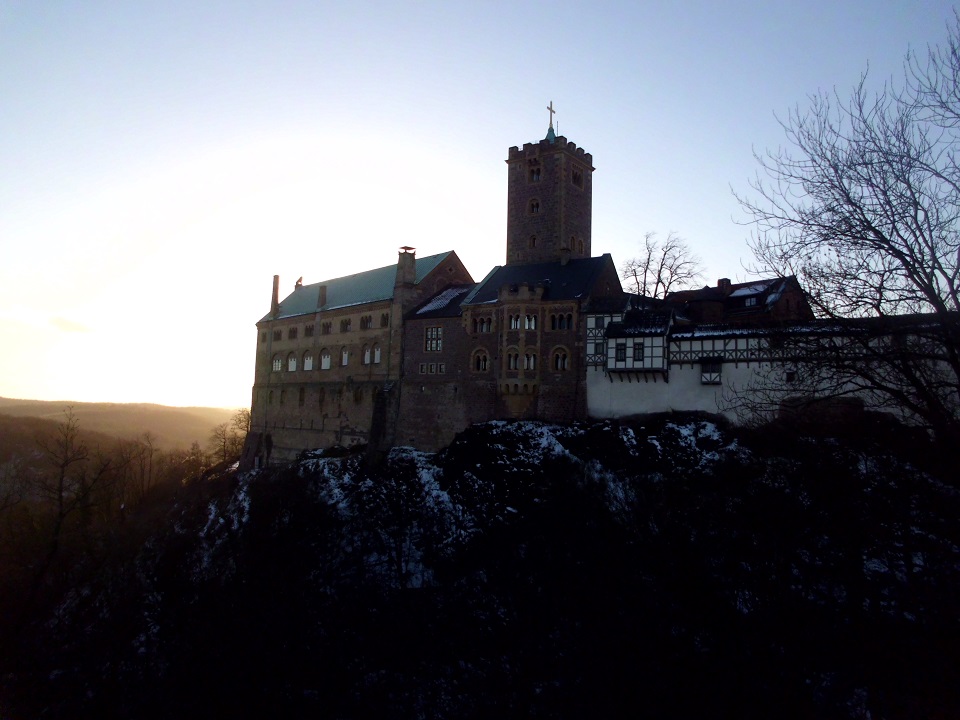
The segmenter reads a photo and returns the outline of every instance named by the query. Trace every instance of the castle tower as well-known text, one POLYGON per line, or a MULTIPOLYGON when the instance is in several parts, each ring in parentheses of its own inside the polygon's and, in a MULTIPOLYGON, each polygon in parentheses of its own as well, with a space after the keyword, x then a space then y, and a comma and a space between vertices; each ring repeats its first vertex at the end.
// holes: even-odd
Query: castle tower
POLYGON ((587 258, 591 256, 592 156, 562 136, 555 136, 550 103, 551 121, 546 137, 537 143, 526 143, 520 150, 516 146, 509 148, 508 171, 507 264, 560 261, 565 262, 571 258, 587 258))

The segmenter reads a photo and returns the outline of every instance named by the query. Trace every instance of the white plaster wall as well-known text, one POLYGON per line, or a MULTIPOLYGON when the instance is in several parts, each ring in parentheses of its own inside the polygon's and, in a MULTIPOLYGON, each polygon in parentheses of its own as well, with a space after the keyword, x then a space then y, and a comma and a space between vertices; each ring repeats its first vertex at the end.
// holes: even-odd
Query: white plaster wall
POLYGON ((699 363, 670 366, 669 383, 665 382, 661 373, 630 373, 629 381, 626 373, 606 373, 602 368, 594 367, 587 370, 587 402, 589 416, 597 418, 617 418, 638 414, 671 411, 703 411, 723 414, 732 421, 738 420, 734 412, 723 407, 723 388, 740 387, 747 386, 765 363, 724 363, 722 367, 723 385, 702 385, 701 380, 701 367, 699 363))

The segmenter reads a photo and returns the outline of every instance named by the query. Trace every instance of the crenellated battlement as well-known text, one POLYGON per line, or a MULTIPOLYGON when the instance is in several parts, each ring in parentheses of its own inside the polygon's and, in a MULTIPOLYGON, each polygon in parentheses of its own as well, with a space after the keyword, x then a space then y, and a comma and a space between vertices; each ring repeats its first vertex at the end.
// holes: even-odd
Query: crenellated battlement
POLYGON ((563 150, 575 156, 592 167, 592 155, 568 140, 563 136, 556 136, 553 142, 545 138, 536 143, 525 143, 522 149, 516 146, 509 147, 507 162, 517 161, 556 150, 563 150))

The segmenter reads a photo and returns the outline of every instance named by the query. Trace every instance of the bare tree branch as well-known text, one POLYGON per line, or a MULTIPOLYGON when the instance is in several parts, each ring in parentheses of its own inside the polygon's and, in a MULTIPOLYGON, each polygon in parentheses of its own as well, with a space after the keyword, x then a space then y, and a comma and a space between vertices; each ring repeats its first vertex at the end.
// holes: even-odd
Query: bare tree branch
POLYGON ((690 288, 703 278, 703 270, 700 258, 694 254, 685 241, 672 230, 662 242, 656 238, 656 232, 646 232, 640 255, 625 261, 621 269, 622 278, 631 282, 632 289, 639 295, 652 298, 662 299, 670 292, 690 288))
POLYGON ((811 392, 858 390, 948 436, 957 430, 960 399, 960 175, 955 154, 960 126, 960 21, 957 17, 946 48, 929 48, 925 63, 915 54, 906 55, 904 82, 869 91, 864 73, 846 100, 834 92, 812 95, 807 109, 793 108, 782 122, 787 146, 755 156, 761 168, 751 185, 754 193, 737 197, 754 227, 750 243, 756 261, 751 270, 764 274, 795 274, 808 293, 811 305, 821 319, 878 318, 924 314, 934 321, 915 333, 900 333, 899 326, 873 325, 854 353, 847 347, 840 354, 824 343, 806 338, 800 351, 813 362, 811 392))

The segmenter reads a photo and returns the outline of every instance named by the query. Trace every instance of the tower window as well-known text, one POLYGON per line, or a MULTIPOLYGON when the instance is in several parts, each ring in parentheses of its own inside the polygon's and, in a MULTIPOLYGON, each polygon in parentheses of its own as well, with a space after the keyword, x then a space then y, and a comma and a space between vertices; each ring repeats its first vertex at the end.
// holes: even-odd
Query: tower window
POLYGON ((575 166, 572 170, 571 179, 573 184, 577 187, 582 188, 583 186, 583 170, 580 168, 575 166))
POLYGON ((534 235, 530 237, 529 244, 529 248, 532 249, 536 249, 537 245, 537 237, 534 235))
POLYGON ((529 204, 529 214, 538 214, 540 211, 540 203, 538 199, 532 199, 529 204))
POLYGON ((539 182, 541 178, 541 167, 531 167, 529 173, 529 178, 530 182, 539 182))

